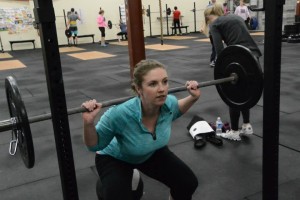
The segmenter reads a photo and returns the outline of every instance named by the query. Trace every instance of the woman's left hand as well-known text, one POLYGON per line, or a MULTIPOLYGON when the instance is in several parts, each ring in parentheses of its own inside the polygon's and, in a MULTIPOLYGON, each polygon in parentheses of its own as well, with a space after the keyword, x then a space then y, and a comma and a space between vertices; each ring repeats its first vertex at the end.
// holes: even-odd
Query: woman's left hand
POLYGON ((191 81, 187 81, 186 84, 185 84, 188 91, 191 96, 197 99, 199 98, 201 93, 200 90, 199 88, 198 90, 198 85, 199 85, 197 81, 193 80, 189 80, 191 81))

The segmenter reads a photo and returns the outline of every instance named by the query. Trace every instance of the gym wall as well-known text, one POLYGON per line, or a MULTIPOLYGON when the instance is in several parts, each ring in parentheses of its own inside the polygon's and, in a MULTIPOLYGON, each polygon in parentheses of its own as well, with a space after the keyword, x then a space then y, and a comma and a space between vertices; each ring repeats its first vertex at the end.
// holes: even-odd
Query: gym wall
MULTIPOLYGON (((118 24, 120 18, 119 11, 119 6, 123 4, 124 6, 124 0, 89 0, 85 1, 79 0, 53 0, 53 4, 56 17, 56 24, 58 41, 59 45, 67 45, 67 40, 65 34, 65 24, 63 11, 64 9, 66 14, 73 7, 79 14, 82 20, 78 22, 78 29, 79 35, 90 34, 95 34, 95 42, 100 41, 100 32, 97 26, 96 20, 100 7, 105 11, 105 16, 106 20, 111 20, 113 24, 118 24)), ((194 2, 196 2, 196 30, 199 31, 201 23, 203 23, 203 12, 209 1, 181 0, 161 0, 161 5, 163 13, 163 33, 167 35, 166 18, 166 5, 173 10, 176 5, 181 12, 183 17, 182 20, 183 25, 187 25, 189 32, 195 32, 194 19, 194 14, 191 10, 194 8, 194 2)), ((9 34, 8 31, 0 31, 0 33, 3 45, 4 51, 10 51, 11 49, 9 41, 16 40, 22 40, 35 39, 36 48, 41 48, 40 39, 36 31, 32 26, 25 31, 21 31, 13 34, 9 34)), ((151 28, 153 36, 159 36, 161 30, 160 25, 159 0, 142 0, 143 9, 147 9, 150 4, 151 11, 151 28)), ((34 4, 33 0, 24 1, 6 0, 0 0, 1 8, 15 8, 28 7, 34 17, 33 12, 34 4)), ((112 40, 117 38, 116 35, 119 31, 117 27, 113 25, 113 29, 106 29, 106 40, 112 40)), ((150 36, 150 30, 149 19, 144 13, 143 17, 144 31, 144 36, 150 36)), ((23 49, 28 49, 32 48, 32 43, 19 43, 14 45, 14 50, 23 49)), ((79 38, 79 43, 91 43, 91 38, 79 38)), ((170 15, 168 21, 170 27, 172 24, 172 15, 170 15)), ((216 1, 223 4, 224 0, 223 0, 216 1)), ((171 29, 169 28, 169 34, 171 34, 171 29)))

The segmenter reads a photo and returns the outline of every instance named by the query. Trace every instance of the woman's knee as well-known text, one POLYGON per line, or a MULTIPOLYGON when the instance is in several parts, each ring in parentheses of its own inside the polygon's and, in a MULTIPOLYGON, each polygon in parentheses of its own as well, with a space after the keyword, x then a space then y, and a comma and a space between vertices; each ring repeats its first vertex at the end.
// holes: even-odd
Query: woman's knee
POLYGON ((192 195, 195 191, 197 189, 199 182, 198 184, 198 180, 196 176, 194 175, 192 176, 187 179, 186 179, 184 184, 188 186, 186 187, 185 188, 186 192, 191 194, 192 195))
POLYGON ((97 193, 101 194, 104 199, 112 200, 131 199, 131 186, 133 170, 130 166, 109 156, 103 155, 96 155, 95 161, 98 174, 100 178, 97 184, 97 193))
POLYGON ((131 188, 132 176, 129 175, 119 174, 120 176, 115 175, 105 176, 100 178, 100 186, 98 185, 97 189, 97 193, 101 193, 103 198, 103 199, 114 200, 131 199, 132 195, 131 188))
POLYGON ((198 180, 196 176, 194 175, 192 176, 186 177, 186 178, 176 184, 177 186, 173 188, 171 188, 171 196, 172 196, 174 200, 188 200, 192 199, 192 195, 193 195, 198 186, 198 180))
POLYGON ((132 195, 131 188, 125 188, 123 184, 122 186, 118 183, 113 184, 115 185, 109 185, 103 186, 102 184, 102 188, 97 188, 97 194, 99 193, 98 197, 99 199, 116 200, 131 199, 132 197, 132 195), (99 198, 100 195, 103 198, 99 198), (120 186, 122 187, 117 187, 120 186))

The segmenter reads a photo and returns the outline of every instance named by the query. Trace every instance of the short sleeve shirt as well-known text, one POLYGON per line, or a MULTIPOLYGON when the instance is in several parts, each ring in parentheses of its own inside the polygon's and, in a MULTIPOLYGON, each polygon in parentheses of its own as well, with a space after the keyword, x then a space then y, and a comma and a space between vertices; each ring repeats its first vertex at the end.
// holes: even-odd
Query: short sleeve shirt
POLYGON ((68 16, 68 18, 70 22, 70 27, 76 27, 77 25, 76 20, 78 20, 79 19, 77 14, 75 14, 74 12, 72 13, 68 16))
POLYGON ((135 97, 121 104, 112 107, 105 112, 96 126, 96 130, 98 135, 99 140, 97 145, 89 149, 92 151, 96 151, 98 154, 109 155, 115 158, 129 163, 136 164, 146 161, 156 150, 165 146, 168 144, 170 138, 172 122, 173 121, 182 115, 179 109, 177 97, 169 94, 164 104, 161 108, 161 111, 155 128, 156 140, 154 140, 152 135, 142 123, 142 118, 141 101, 139 97, 135 97))
POLYGON ((181 12, 179 10, 175 10, 173 13, 173 19, 179 20, 180 18, 181 12))

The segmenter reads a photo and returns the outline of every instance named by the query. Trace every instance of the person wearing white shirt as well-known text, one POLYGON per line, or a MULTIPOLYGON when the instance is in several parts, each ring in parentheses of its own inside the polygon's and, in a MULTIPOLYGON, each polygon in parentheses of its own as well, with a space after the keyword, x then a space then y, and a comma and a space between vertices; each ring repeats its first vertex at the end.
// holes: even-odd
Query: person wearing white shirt
POLYGON ((246 24, 249 29, 249 24, 251 17, 248 7, 245 5, 244 0, 240 0, 240 4, 236 9, 234 13, 234 14, 239 16, 242 17, 246 24))

